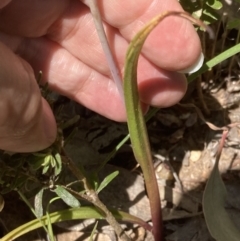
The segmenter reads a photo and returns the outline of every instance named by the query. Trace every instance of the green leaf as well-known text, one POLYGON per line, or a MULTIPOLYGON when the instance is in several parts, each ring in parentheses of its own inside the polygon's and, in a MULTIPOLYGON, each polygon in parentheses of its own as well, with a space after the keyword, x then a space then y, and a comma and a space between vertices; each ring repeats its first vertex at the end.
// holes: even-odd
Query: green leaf
POLYGON ((44 166, 42 170, 42 174, 46 174, 49 169, 49 165, 45 166, 44 166))
POLYGON ((194 16, 198 16, 196 17, 199 18, 207 24, 215 22, 216 20, 220 18, 219 14, 216 13, 216 10, 218 10, 222 8, 222 4, 220 0, 208 0, 204 1, 200 0, 191 1, 187 0, 180 0, 181 5, 183 6, 184 10, 190 13, 194 16))
POLYGON ((38 193, 35 195, 34 202, 34 206, 35 214, 37 218, 41 218, 43 215, 43 208, 42 201, 44 189, 43 187, 42 189, 40 189, 38 193))
POLYGON ((153 165, 151 151, 144 117, 142 111, 142 105, 139 97, 137 81, 137 71, 138 59, 145 41, 151 32, 164 18, 172 15, 175 16, 184 17, 193 21, 194 21, 200 25, 202 25, 185 13, 175 12, 166 12, 166 13, 159 15, 153 19, 141 30, 134 37, 129 46, 126 57, 124 71, 124 93, 127 116, 127 122, 134 155, 142 169, 148 195, 150 202, 151 213, 153 225, 153 235, 156 240, 162 240, 162 223, 161 210, 160 197, 155 172, 153 165))
POLYGON ((210 7, 215 10, 217 10, 221 9, 223 5, 222 5, 221 1, 213 0, 215 1, 207 1, 206 4, 210 7))
POLYGON ((161 209, 158 185, 156 180, 155 171, 153 166, 150 146, 146 128, 145 120, 142 111, 142 105, 139 97, 137 79, 137 71, 138 59, 145 41, 153 29, 165 18, 171 16, 176 16, 188 19, 201 27, 205 27, 203 23, 183 12, 178 12, 170 11, 159 15, 154 18, 139 31, 131 42, 127 51, 124 69, 124 93, 127 116, 127 122, 134 155, 142 169, 150 202, 151 213, 153 225, 153 235, 156 240, 162 240, 162 228, 161 209))
POLYGON ((54 171, 55 176, 59 175, 62 169, 62 162, 61 155, 58 153, 57 152, 54 156, 55 160, 55 164, 54 171))
POLYGON ((56 193, 65 203, 71 207, 79 207, 80 205, 80 203, 74 196, 61 186, 57 185, 55 190, 54 190, 56 193))
POLYGON ((51 155, 50 156, 50 163, 53 168, 55 167, 56 163, 56 162, 55 158, 51 155))
POLYGON ((206 7, 203 11, 202 13, 201 20, 204 21, 205 24, 210 24, 214 22, 219 19, 219 15, 215 10, 210 7, 206 5, 206 7))
POLYGON ((99 193, 113 180, 119 173, 119 171, 116 171, 110 174, 106 177, 104 179, 101 183, 97 189, 97 193, 99 193))
POLYGON ((218 161, 216 161, 212 172, 208 181, 204 192, 203 203, 203 207, 205 219, 209 230, 212 236, 218 241, 240 241, 240 232, 235 225, 231 220, 227 212, 224 207, 225 205, 225 200, 227 193, 223 182, 220 175, 218 168, 218 161))
POLYGON ((44 163, 43 161, 42 166, 49 166, 51 163, 52 155, 51 154, 47 154, 44 158, 44 163))
MULTIPOLYGON (((99 219, 103 219, 105 218, 97 208, 93 207, 82 207, 80 208, 74 208, 60 211, 49 214, 49 217, 45 216, 41 217, 41 222, 39 222, 39 219, 35 219, 29 222, 24 224, 13 230, 6 235, 0 239, 2 241, 8 241, 13 240, 31 231, 41 227, 48 224, 48 217, 51 223, 51 224, 68 220, 90 219, 91 218, 99 219)), ((138 224, 146 229, 146 230, 151 231, 151 226, 139 218, 124 212, 116 210, 110 210, 117 219, 123 221, 134 223, 138 224)))

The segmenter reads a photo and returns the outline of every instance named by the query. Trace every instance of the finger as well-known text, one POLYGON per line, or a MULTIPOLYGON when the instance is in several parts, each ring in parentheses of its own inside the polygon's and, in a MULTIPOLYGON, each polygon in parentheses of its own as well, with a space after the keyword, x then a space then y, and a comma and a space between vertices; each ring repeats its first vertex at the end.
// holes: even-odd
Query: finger
MULTIPOLYGON (((111 107, 109 111, 109 100, 116 100, 116 106, 120 106, 116 92, 113 91, 115 87, 111 81, 110 85, 110 79, 105 76, 98 75, 99 83, 107 88, 102 88, 101 92, 94 88, 94 81, 85 81, 92 78, 83 78, 86 64, 97 70, 104 75, 109 76, 108 67, 97 36, 94 30, 95 28, 92 22, 92 17, 89 13, 88 9, 84 8, 77 1, 72 1, 72 7, 68 9, 65 18, 63 15, 63 21, 57 21, 49 30, 49 36, 60 44, 73 54, 75 58, 70 57, 66 51, 61 52, 59 48, 55 53, 54 48, 43 46, 38 46, 36 41, 33 47, 27 41, 23 46, 22 50, 18 51, 31 63, 32 63, 36 70, 43 70, 46 78, 52 86, 69 96, 74 95, 76 100, 84 104, 87 99, 86 106, 103 114, 120 120, 124 118, 123 112, 121 108, 116 109, 111 102, 111 107), (75 67, 79 65, 77 60, 81 60, 80 63, 83 64, 76 76, 76 72, 78 68, 75 67), (70 69, 66 71, 67 65, 70 69), (58 60, 54 56, 59 56, 58 60), (81 92, 79 86, 87 88, 81 88, 81 92), (106 98, 108 96, 115 98, 106 98), (84 34, 87 38, 82 37, 84 34), (85 98, 87 94, 89 98, 85 98), (119 110, 118 115, 116 110, 119 110), (101 97, 99 93, 102 93, 101 97)), ((184 79, 181 75, 174 75, 170 72, 162 73, 158 67, 153 65, 145 60, 139 68, 138 77, 139 82, 145 82, 144 86, 141 90, 143 102, 159 106, 167 106, 179 100, 184 93, 186 86, 184 79), (164 89, 169 91, 163 93, 172 93, 174 97, 165 101, 162 94, 164 89), (160 81, 163 79, 165 84, 161 84, 156 81, 148 81, 154 79, 160 81), (156 88, 150 88, 147 83, 154 84, 156 88), (172 87, 174 91, 170 92, 172 87), (153 77, 152 73, 156 73, 153 77)), ((107 30, 109 38, 111 37, 113 51, 118 61, 120 69, 123 69, 124 58, 128 44, 124 38, 115 30, 109 26, 107 30)), ((96 76, 93 70, 90 74, 96 76)), ((89 73, 88 67, 85 71, 89 73)))
POLYGON ((0 112, 1 112, 0 119, 0 148, 8 151, 19 152, 31 152, 40 150, 46 148, 55 140, 56 134, 56 124, 50 108, 46 101, 42 98, 31 67, 23 60, 14 55, 5 45, 0 43, 0 55, 2 56, 0 60, 0 85, 1 87, 0 92, 1 97, 0 112))
MULTIPOLYGON (((111 76, 107 62, 97 35, 95 29, 92 19, 92 17, 87 8, 81 7, 81 14, 79 14, 79 3, 75 3, 71 10, 68 14, 72 16, 71 20, 67 20, 67 28, 64 18, 60 23, 58 22, 51 27, 47 36, 54 41, 57 42, 71 53, 77 58, 86 64, 104 75, 111 76), (63 27, 63 31, 59 31, 59 26, 63 27)), ((163 71, 142 57, 138 67, 138 79, 139 83, 144 82, 144 87, 140 93, 142 93, 141 98, 144 103, 157 106, 168 106, 177 102, 184 95, 186 88, 186 82, 182 75, 172 73, 172 72, 163 71), (171 89, 172 89, 171 99, 167 97, 166 102, 163 97, 163 91, 168 97, 171 89)), ((116 59, 120 70, 123 70, 125 61, 125 57, 128 46, 128 42, 113 28, 106 24, 105 26, 107 35, 114 55, 116 59)))
MULTIPOLYGON (((1 11, 0 20, 0 29, 8 33, 31 37, 41 36, 47 33, 57 35, 56 38, 66 38, 66 30, 72 37, 78 28, 81 30, 84 25, 89 27, 90 36, 94 35, 98 41, 98 37, 95 33, 93 25, 89 24, 89 17, 84 21, 83 9, 82 5, 79 1, 75 0, 70 1, 66 0, 59 1, 55 0, 47 1, 34 1, 34 3, 30 0, 23 0, 19 1, 14 1, 1 11), (24 9, 24 18, 21 16, 24 9), (55 27, 51 30, 52 24, 55 27)), ((189 21, 178 17, 171 16, 162 21, 156 29, 152 32, 143 48, 144 55, 153 63, 162 68, 170 70, 183 70, 194 64, 199 58, 201 48, 199 39, 194 29, 189 21)), ((125 1, 115 0, 110 2, 102 0, 98 1, 100 9, 105 20, 110 26, 113 26, 119 30, 123 37, 130 41, 133 37, 151 18, 167 10, 183 11, 177 0, 159 1, 140 0, 137 5, 135 1, 125 1)))
MULTIPOLYGON (((191 23, 187 20, 179 17, 170 16, 163 20, 151 33, 143 47, 143 53, 149 60, 158 66, 170 70, 183 70, 194 64, 199 58, 201 51, 201 45, 197 34, 191 23)), ((110 25, 118 28, 123 37, 130 41, 131 41, 137 32, 149 21, 155 16, 167 11, 184 11, 177 0, 158 1, 141 0, 137 2, 133 0, 127 1, 116 0, 112 1, 100 0, 98 4, 104 20, 110 25)))
MULTIPOLYGON (((171 16, 162 21, 156 29, 151 33, 143 47, 144 56, 151 62, 161 68, 171 70, 183 70, 194 64, 199 58, 201 52, 200 41, 194 29, 189 21, 179 17, 175 17, 171 16)), ((52 40, 57 42, 82 61, 102 73, 108 68, 103 51, 88 8, 84 7, 80 2, 73 1, 67 11, 49 28, 47 36, 52 40)), ((106 32, 114 54, 120 64, 120 69, 123 64, 126 51, 126 40, 130 41, 141 28, 136 24, 131 23, 119 27, 120 23, 118 22, 119 31, 111 26, 111 24, 116 25, 117 21, 113 18, 112 22, 108 19, 108 24, 105 24, 106 32)), ((149 19, 139 16, 136 22, 140 21, 143 27, 152 17, 158 14, 150 10, 149 19)), ((175 10, 181 9, 176 0, 169 0, 167 4, 174 3, 171 7, 175 10)), ((127 14, 126 18, 122 17, 122 22, 126 23, 127 14)), ((167 10, 159 8, 159 13, 167 10)), ((126 1, 120 4, 125 5, 126 1)))
MULTIPOLYGON (((57 44, 44 38, 36 40, 32 39, 25 40, 22 49, 25 49, 24 54, 24 58, 31 62, 34 67, 37 71, 42 70, 44 74, 44 79, 47 80, 50 86, 59 92, 79 102, 85 106, 109 118, 119 121, 125 121, 126 118, 124 105, 114 83, 111 78, 94 70, 57 44)), ((165 107, 177 102, 181 99, 185 92, 186 88, 186 83, 185 79, 182 75, 175 73, 161 70, 141 57, 139 61, 139 66, 138 70, 139 76, 138 80, 141 86, 140 93, 143 102, 149 105, 150 103, 156 106, 165 107), (149 87, 147 84, 154 85, 154 89, 149 87)))

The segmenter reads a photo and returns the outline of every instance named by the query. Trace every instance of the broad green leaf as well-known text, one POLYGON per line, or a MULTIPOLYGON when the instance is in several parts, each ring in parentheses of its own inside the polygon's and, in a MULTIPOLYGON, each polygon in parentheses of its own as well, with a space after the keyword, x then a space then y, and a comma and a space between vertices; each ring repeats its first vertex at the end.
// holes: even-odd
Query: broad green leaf
MULTIPOLYGON (((82 207, 78 208, 74 208, 60 211, 49 214, 49 217, 51 224, 68 220, 90 219, 91 218, 100 219, 104 219, 104 217, 98 209, 94 207, 82 207)), ((38 219, 34 220, 24 224, 13 230, 6 235, 0 239, 0 241, 8 241, 13 240, 29 232, 38 228, 42 227, 42 224, 47 226, 48 222, 47 216, 43 216, 40 223, 38 219)), ((146 230, 151 231, 151 226, 139 218, 136 217, 124 212, 115 210, 111 210, 111 211, 116 219, 123 221, 129 222, 133 223, 138 224, 146 229, 146 230)))
POLYGON ((40 189, 38 193, 35 195, 34 202, 34 206, 35 214, 37 218, 41 218, 43 215, 43 208, 42 201, 44 189, 43 187, 42 189, 40 189))
POLYGON ((97 189, 97 193, 101 193, 99 192, 104 189, 119 173, 119 171, 116 171, 110 174, 106 177, 104 179, 101 183, 97 189))
POLYGON ((235 225, 231 220, 227 212, 224 207, 225 205, 225 200, 227 193, 223 182, 220 175, 218 168, 218 161, 216 161, 212 172, 208 181, 204 192, 203 203, 203 209, 206 222, 209 230, 212 236, 218 241, 240 241, 240 232, 235 225))
POLYGON ((54 190, 59 197, 68 205, 71 207, 79 207, 80 205, 80 203, 77 198, 74 197, 74 196, 61 186, 57 185, 55 190, 54 190))

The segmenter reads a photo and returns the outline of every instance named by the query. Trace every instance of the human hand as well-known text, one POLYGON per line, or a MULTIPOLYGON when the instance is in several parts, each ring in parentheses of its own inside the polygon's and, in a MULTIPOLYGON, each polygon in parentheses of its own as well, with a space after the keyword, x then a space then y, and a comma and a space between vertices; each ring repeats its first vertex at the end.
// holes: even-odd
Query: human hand
MULTIPOLYGON (((50 108, 46 101, 42 98, 34 76, 41 70, 43 71, 43 81, 48 82, 50 87, 56 91, 107 117, 117 121, 125 121, 126 117, 124 105, 113 81, 100 43, 88 7, 78 0, 50 0, 46 1, 36 0, 1 0, 0 5, 0 67, 1 102, 0 107, 0 149, 18 152, 30 152, 44 149, 54 141, 56 134, 56 124, 50 108)), ((172 16, 165 19, 150 35, 143 48, 143 54, 139 59, 138 75, 140 98, 147 106, 151 105, 165 107, 175 104, 183 97, 187 87, 185 77, 181 74, 176 72, 192 66, 199 58, 201 51, 200 41, 194 29, 187 20, 172 16)), ((105 24, 107 36, 120 70, 123 71, 124 59, 129 42, 140 29, 153 17, 166 10, 182 10, 177 0, 160 1, 139 0, 137 4, 135 0, 123 1, 117 0, 113 1, 99 0, 99 6, 105 24)))

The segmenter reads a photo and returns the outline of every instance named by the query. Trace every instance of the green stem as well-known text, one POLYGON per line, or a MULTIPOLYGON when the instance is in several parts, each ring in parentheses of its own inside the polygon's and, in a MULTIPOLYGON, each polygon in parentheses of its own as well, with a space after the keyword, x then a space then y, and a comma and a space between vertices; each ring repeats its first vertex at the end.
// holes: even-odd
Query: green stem
MULTIPOLYGON (((146 185, 146 187, 150 203, 153 226, 153 233, 155 241, 159 241, 163 240, 163 235, 162 231, 163 229, 161 209, 160 198, 159 192, 152 160, 149 142, 144 118, 142 113, 140 100, 139 98, 137 82, 137 68, 138 60, 141 50, 146 39, 151 32, 165 17, 173 15, 183 17, 203 27, 207 27, 199 20, 195 19, 189 14, 182 12, 176 12, 172 11, 170 12, 166 12, 152 19, 143 29, 139 31, 131 42, 128 49, 125 62, 124 83, 124 87, 125 101, 130 137, 132 144, 134 154, 142 169, 146 185)), ((212 32, 208 28, 208 31, 212 37, 212 32)))

